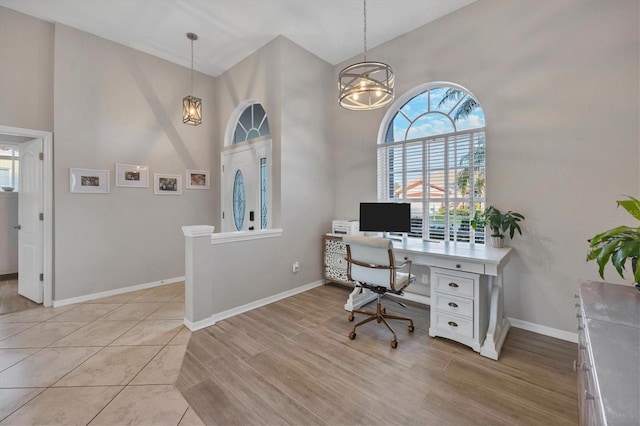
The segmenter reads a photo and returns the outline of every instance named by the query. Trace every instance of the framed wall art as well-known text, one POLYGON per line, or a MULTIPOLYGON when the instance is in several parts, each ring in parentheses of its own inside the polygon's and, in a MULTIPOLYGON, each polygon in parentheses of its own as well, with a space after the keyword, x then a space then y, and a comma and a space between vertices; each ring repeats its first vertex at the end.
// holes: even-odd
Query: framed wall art
POLYGON ((119 187, 125 187, 148 188, 149 184, 148 179, 148 166, 121 164, 116 164, 116 172, 115 185, 119 187))
POLYGON ((154 174, 154 194, 161 195, 182 195, 182 175, 166 174, 154 174))
POLYGON ((110 192, 110 174, 109 170, 88 169, 70 168, 70 193, 87 193, 106 194, 110 192))
POLYGON ((209 171, 198 170, 194 170, 188 169, 186 172, 186 188, 191 189, 210 189, 210 175, 209 171))

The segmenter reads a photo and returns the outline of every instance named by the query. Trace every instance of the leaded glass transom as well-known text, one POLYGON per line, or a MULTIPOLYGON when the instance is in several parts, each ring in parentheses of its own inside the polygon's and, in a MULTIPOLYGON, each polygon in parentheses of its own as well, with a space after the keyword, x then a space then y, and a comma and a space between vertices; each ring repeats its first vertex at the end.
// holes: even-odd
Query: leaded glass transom
POLYGON ((268 119, 264 109, 260 103, 253 103, 245 108, 241 114, 236 125, 233 139, 233 143, 235 144, 265 136, 270 134, 268 119))

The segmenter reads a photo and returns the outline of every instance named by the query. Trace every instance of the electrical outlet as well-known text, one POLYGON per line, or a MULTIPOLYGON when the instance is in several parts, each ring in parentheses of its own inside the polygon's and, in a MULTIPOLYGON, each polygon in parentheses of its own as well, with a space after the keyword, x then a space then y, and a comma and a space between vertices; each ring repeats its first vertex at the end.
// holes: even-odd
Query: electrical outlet
POLYGON ((293 263, 293 265, 292 269, 294 273, 296 273, 300 271, 300 265, 298 261, 297 261, 293 263))

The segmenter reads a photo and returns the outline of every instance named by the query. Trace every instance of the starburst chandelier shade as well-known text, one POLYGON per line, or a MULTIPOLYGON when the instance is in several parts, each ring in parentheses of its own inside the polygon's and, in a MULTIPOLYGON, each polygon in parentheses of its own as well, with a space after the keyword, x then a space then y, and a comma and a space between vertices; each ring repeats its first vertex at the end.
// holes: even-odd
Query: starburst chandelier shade
POLYGON ((202 123, 202 103, 201 99, 193 96, 193 42, 199 38, 195 33, 187 33, 187 37, 191 42, 191 94, 183 98, 183 123, 193 125, 198 125, 202 123))
POLYGON ((370 110, 379 108, 390 103, 394 98, 394 74, 392 69, 387 63, 367 61, 367 17, 366 0, 364 0, 363 14, 364 18, 364 61, 349 66, 345 68, 340 72, 338 81, 339 95, 339 104, 346 109, 355 110, 370 110))

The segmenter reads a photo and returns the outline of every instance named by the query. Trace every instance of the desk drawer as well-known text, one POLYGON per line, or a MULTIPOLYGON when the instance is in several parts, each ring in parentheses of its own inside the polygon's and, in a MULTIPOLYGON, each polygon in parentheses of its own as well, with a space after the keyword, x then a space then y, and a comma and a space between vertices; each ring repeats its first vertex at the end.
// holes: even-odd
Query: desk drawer
POLYGON ((463 297, 474 298, 474 281, 473 279, 438 273, 432 274, 435 278, 435 284, 433 281, 432 284, 434 291, 463 297))
POLYGON ((473 299, 462 298, 451 295, 435 292, 434 295, 435 301, 434 305, 436 309, 446 312, 462 316, 471 319, 473 316, 473 299))
POLYGON ((449 259, 438 258, 434 258, 430 265, 434 266, 449 269, 462 271, 480 274, 484 274, 484 264, 480 263, 476 263, 449 259))
POLYGON ((465 319, 457 316, 435 311, 431 317, 435 316, 435 327, 450 334, 453 334, 469 338, 473 338, 473 320, 469 319, 465 319))

